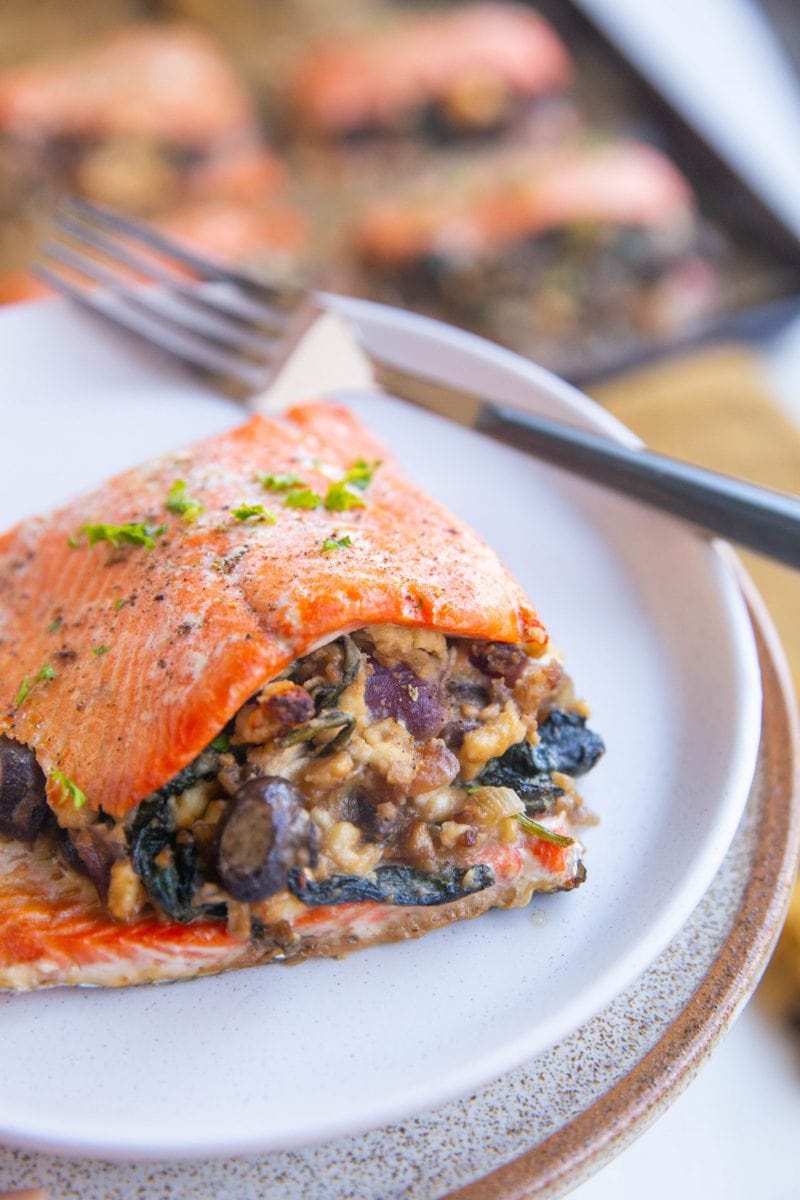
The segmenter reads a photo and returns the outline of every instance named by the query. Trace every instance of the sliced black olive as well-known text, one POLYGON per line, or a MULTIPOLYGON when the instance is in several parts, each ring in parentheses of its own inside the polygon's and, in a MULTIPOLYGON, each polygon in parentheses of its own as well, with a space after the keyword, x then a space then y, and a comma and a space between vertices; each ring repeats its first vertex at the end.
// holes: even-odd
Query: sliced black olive
POLYGON ((489 691, 487 687, 472 680, 457 676, 448 681, 446 688, 447 693, 459 702, 473 705, 479 708, 485 707, 489 702, 489 691))
POLYGON ((263 900, 286 888, 290 869, 299 861, 314 862, 316 857, 316 828, 306 810, 302 793, 285 779, 274 776, 263 776, 246 783, 236 792, 219 824, 217 848, 217 870, 223 886, 237 900, 248 902, 263 900))
POLYGON ((86 873, 84 865, 74 846, 70 835, 70 831, 66 829, 59 829, 57 836, 57 849, 62 860, 66 866, 81 873, 86 873))
POLYGON ((483 890, 493 885, 496 880, 492 868, 484 863, 466 869, 450 867, 435 873, 426 873, 404 865, 385 865, 366 876, 335 875, 319 883, 309 879, 295 867, 289 872, 288 889, 299 899, 310 906, 368 901, 407 906, 432 906, 446 903, 483 890))
POLYGON ((34 841, 50 815, 50 810, 46 799, 45 776, 32 749, 4 736, 0 736, 0 832, 7 837, 29 843, 34 841))

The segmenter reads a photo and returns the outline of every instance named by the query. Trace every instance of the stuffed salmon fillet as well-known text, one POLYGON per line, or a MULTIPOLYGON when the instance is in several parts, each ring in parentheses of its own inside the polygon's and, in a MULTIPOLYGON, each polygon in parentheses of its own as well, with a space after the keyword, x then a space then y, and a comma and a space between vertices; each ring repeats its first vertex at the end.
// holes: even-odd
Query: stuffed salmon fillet
POLYGON ((125 473, 48 517, 26 520, 0 538, 0 986, 23 989, 66 983, 116 985, 188 977, 267 961, 342 954, 362 946, 416 936, 440 924, 527 902, 534 891, 571 889, 585 877, 576 829, 586 818, 574 782, 603 752, 535 610, 490 549, 459 520, 408 482, 382 446, 344 409, 315 403, 275 419, 258 416, 234 430, 125 473))
POLYGON ((580 136, 542 150, 517 148, 466 157, 381 197, 367 199, 353 229, 353 245, 363 264, 364 280, 353 288, 449 320, 531 354, 537 361, 573 376, 585 363, 602 361, 612 348, 663 335, 712 311, 719 295, 718 248, 699 213, 690 185, 675 165, 654 146, 629 140, 590 141, 580 136))
POLYGON ((181 23, 141 23, 121 27, 76 51, 0 70, 0 133, 11 155, 16 172, 44 176, 96 200, 138 211, 163 210, 164 206, 212 199, 244 202, 274 193, 284 178, 284 168, 260 136, 255 106, 220 46, 199 29, 181 23))
POLYGON ((408 14, 313 45, 297 64, 289 98, 296 118, 305 135, 342 138, 367 132, 398 133, 416 127, 418 133, 434 127, 450 137, 504 127, 520 106, 564 90, 571 81, 572 65, 568 51, 546 19, 520 5, 494 2, 457 6, 449 11, 408 14))

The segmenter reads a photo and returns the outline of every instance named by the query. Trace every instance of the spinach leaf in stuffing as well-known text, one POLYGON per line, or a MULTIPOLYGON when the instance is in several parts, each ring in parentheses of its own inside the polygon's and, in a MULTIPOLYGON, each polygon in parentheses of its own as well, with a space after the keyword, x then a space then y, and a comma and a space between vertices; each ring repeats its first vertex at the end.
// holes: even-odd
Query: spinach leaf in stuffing
POLYGON ((446 903, 483 890, 493 885, 495 881, 494 871, 488 865, 478 864, 466 869, 449 867, 435 873, 426 873, 404 865, 383 865, 367 876, 335 875, 319 883, 308 879, 296 868, 290 871, 288 885, 291 893, 308 905, 330 905, 366 901, 408 906, 431 906, 446 903))
POLYGON ((549 810, 563 791, 550 777, 555 772, 579 776, 590 770, 604 752, 604 743, 598 735, 586 726, 586 719, 577 712, 553 709, 539 728, 539 740, 535 746, 523 741, 511 747, 503 755, 489 761, 481 773, 479 782, 485 785, 509 787, 516 791, 525 804, 528 814, 538 814, 549 810))

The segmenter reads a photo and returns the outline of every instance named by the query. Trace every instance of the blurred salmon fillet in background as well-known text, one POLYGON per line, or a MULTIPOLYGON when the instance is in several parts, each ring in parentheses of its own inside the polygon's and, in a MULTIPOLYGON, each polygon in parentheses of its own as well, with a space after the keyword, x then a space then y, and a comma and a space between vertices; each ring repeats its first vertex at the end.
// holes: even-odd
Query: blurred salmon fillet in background
POLYGON ((372 262, 386 268, 398 267, 430 253, 486 255, 512 243, 561 227, 582 224, 618 224, 646 228, 682 228, 691 223, 694 204, 691 189, 682 174, 659 151, 643 144, 623 142, 600 145, 576 145, 547 156, 528 154, 474 163, 445 190, 437 179, 427 191, 378 201, 364 212, 357 235, 362 254, 372 262))
MULTIPOLYGON (((308 226, 295 206, 274 197, 287 178, 285 169, 261 138, 254 104, 221 49, 202 31, 185 24, 141 25, 125 27, 69 56, 38 61, 0 75, 0 130, 15 170, 37 182, 44 180, 127 211, 151 213, 158 228, 201 251, 224 261, 247 262, 274 273, 285 274, 308 243, 308 226)), ((45 297, 49 290, 21 267, 0 276, 0 304, 45 297)))
POLYGON ((261 140, 253 104, 224 55, 204 32, 186 25, 143 25, 126 27, 64 59, 48 59, 10 70, 0 77, 0 129, 20 171, 44 176, 98 200, 146 211, 195 195, 241 197, 272 190, 283 178, 282 168, 261 140))
POLYGON ((4 129, 21 140, 41 143, 56 137, 125 134, 173 139, 177 143, 201 147, 249 127, 253 119, 251 106, 236 78, 206 35, 188 26, 142 26, 126 28, 66 59, 39 62, 8 72, 0 82, 0 118, 4 129))
POLYGON ((565 47, 550 25, 536 13, 520 6, 488 3, 393 18, 355 36, 331 38, 311 49, 298 66, 288 94, 299 124, 306 133, 335 137, 375 129, 404 129, 432 113, 453 132, 497 128, 508 119, 517 103, 561 90, 571 82, 572 65, 565 47))
POLYGON ((613 347, 644 334, 659 335, 708 311, 717 297, 718 279, 713 243, 699 217, 692 189, 678 168, 659 150, 642 142, 575 140, 553 149, 513 150, 475 155, 385 197, 365 203, 353 229, 354 250, 370 280, 383 279, 382 299, 424 310, 516 346, 556 369, 569 370, 587 356, 602 354, 603 339, 613 347))

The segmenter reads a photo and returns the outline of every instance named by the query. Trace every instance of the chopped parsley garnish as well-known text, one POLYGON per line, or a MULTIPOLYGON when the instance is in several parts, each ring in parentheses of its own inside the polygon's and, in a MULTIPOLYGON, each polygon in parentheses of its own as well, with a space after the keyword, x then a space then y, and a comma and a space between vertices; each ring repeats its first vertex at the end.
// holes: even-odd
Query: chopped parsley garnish
MULTIPOLYGON (((130 523, 122 525, 115 525, 104 523, 84 524, 79 533, 85 536, 90 546, 106 541, 116 548, 122 543, 154 549, 155 539, 161 536, 167 529, 166 524, 154 527, 141 523, 130 523)), ((69 544, 75 547, 81 544, 79 535, 74 535, 69 544)))
MULTIPOLYGON (((258 477, 264 486, 270 486, 274 490, 284 490, 289 487, 284 503, 287 507, 314 509, 323 504, 330 511, 345 511, 353 508, 366 506, 362 494, 371 482, 380 462, 370 463, 360 458, 349 467, 342 478, 331 483, 324 498, 307 486, 293 486, 303 484, 296 476, 286 475, 271 475, 258 477), (265 480, 272 481, 268 485, 265 480)), ((312 460, 316 469, 323 469, 325 465, 316 460, 312 460)))
POLYGON ((26 675, 23 679, 14 701, 14 707, 18 708, 22 706, 36 685, 45 680, 53 679, 57 677, 56 672, 52 666, 48 663, 43 666, 32 678, 26 675))
POLYGON ((345 511, 352 508, 366 506, 361 492, 363 488, 349 482, 346 478, 330 485, 325 498, 325 507, 330 511, 345 511))
POLYGON ((266 491, 277 492, 290 491, 296 488, 303 488, 308 487, 306 483, 299 475, 291 473, 281 474, 266 473, 255 476, 257 481, 266 491))
POLYGON ((346 534, 338 538, 334 536, 324 539, 322 546, 322 553, 328 553, 336 549, 341 548, 349 547, 353 544, 350 535, 346 534))
POLYGON ((96 656, 100 657, 107 653, 110 648, 109 644, 104 644, 99 646, 91 648, 91 652, 96 656))
POLYGON ((59 615, 48 627, 46 632, 50 634, 58 631, 63 623, 63 618, 59 615))
POLYGON ((127 604, 131 601, 131 597, 123 597, 115 600, 113 606, 115 611, 118 612, 127 604))
POLYGON ((232 516, 237 520, 241 522, 250 521, 254 523, 261 522, 272 524, 276 523, 276 515, 260 504, 243 504, 238 507, 231 510, 232 516))
POLYGON ((555 832, 524 814, 519 814, 517 818, 521 827, 527 832, 541 839, 560 847, 567 847, 574 844, 574 839, 566 835, 555 832))
POLYGON ((79 809, 87 803, 87 797, 83 791, 72 781, 65 776, 60 770, 52 769, 50 772, 50 777, 52 781, 60 785, 65 792, 71 797, 74 809, 79 809))
POLYGON ((226 752, 229 748, 230 744, 230 740, 227 734, 221 732, 210 744, 210 748, 220 753, 226 752))
POLYGON ((285 497, 284 505, 291 508, 312 509, 319 507, 322 502, 322 497, 318 494, 306 486, 305 488, 292 490, 285 497))
POLYGON ((348 483, 362 491, 366 489, 372 481, 375 472, 381 464, 380 460, 370 463, 363 459, 359 459, 348 469, 344 477, 344 482, 348 483))
POLYGON ((170 488, 164 505, 168 511, 183 516, 186 521, 190 522, 205 511, 205 506, 199 501, 186 494, 187 484, 182 480, 176 480, 170 488))

